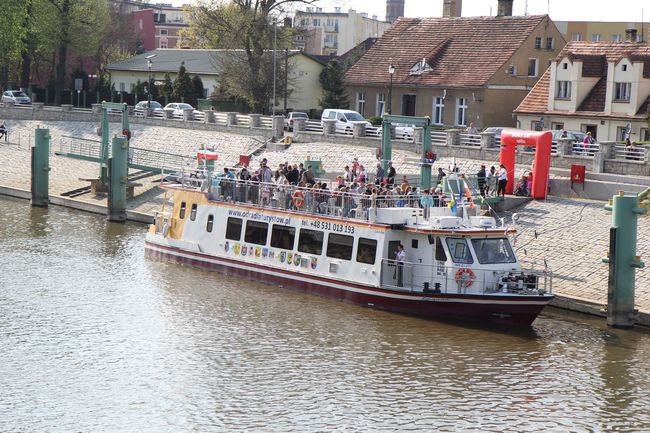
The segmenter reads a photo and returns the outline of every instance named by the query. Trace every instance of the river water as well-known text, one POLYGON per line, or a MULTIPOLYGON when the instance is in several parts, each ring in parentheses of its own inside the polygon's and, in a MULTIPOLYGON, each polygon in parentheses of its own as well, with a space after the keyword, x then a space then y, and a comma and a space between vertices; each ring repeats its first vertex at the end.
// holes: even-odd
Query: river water
POLYGON ((62 208, 31 209, 27 201, 0 199, 0 431, 124 431, 141 432, 182 431, 288 431, 305 432, 346 431, 650 431, 650 333, 607 329, 601 320, 549 311, 535 321, 530 332, 505 332, 422 320, 376 311, 209 272, 145 259, 143 252, 144 224, 108 224, 102 217, 62 208))

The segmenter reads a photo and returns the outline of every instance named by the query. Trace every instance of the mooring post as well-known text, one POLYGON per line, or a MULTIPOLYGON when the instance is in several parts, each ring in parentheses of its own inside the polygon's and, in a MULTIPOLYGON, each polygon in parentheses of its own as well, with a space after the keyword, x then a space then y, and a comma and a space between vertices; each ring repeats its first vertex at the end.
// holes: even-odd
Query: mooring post
POLYGON ((644 214, 646 210, 639 207, 637 195, 627 195, 622 191, 607 204, 604 209, 612 212, 612 226, 610 230, 610 243, 608 257, 602 261, 609 264, 607 324, 614 327, 629 328, 633 326, 638 316, 638 311, 634 308, 635 292, 635 274, 636 268, 643 268, 644 264, 636 254, 637 232, 637 223, 638 215, 644 214))
POLYGON ((49 174, 50 168, 49 164, 50 144, 51 137, 48 129, 44 128, 37 128, 35 131, 35 146, 31 148, 31 205, 37 207, 48 207, 49 201, 49 174))
POLYGON ((100 185, 107 185, 108 174, 109 144, 109 128, 108 111, 106 106, 106 102, 102 102, 101 125, 101 129, 100 170, 100 185))
POLYGON ((427 156, 432 150, 431 126, 428 122, 427 124, 423 126, 423 132, 424 134, 422 144, 422 152, 421 156, 423 160, 422 159, 421 166, 421 187, 423 190, 431 188, 431 168, 434 160, 428 160, 427 156))
POLYGON ((128 176, 128 146, 125 137, 114 137, 112 140, 112 156, 109 160, 109 169, 108 173, 109 181, 108 208, 108 220, 114 222, 126 222, 126 204, 128 176))

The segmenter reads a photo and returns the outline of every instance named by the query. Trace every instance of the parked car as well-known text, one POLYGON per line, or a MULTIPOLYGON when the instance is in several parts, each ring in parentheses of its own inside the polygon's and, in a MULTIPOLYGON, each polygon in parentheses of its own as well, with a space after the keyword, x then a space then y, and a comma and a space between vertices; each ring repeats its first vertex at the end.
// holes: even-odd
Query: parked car
MULTIPOLYGON (((567 131, 567 137, 575 142, 583 143, 586 133, 578 131, 567 131)), ((553 130, 552 137, 552 143, 555 145, 562 136, 563 130, 553 130)))
POLYGON ((501 135, 504 129, 505 130, 510 130, 521 131, 521 129, 510 127, 488 127, 482 132, 490 133, 494 133, 495 135, 495 141, 498 145, 500 143, 501 135))
POLYGON ((336 120, 336 132, 341 132, 350 134, 353 130, 353 125, 356 123, 364 123, 368 127, 372 127, 372 124, 365 119, 360 113, 351 110, 333 109, 325 109, 321 117, 321 125, 325 125, 323 121, 328 119, 332 120, 336 120))
POLYGON ((165 111, 169 109, 173 110, 173 115, 176 116, 182 116, 183 114, 183 110, 188 109, 196 110, 190 104, 184 103, 169 103, 162 109, 165 110, 165 111))
MULTIPOLYGON (((134 106, 134 111, 136 115, 143 115, 149 106, 149 101, 140 101, 134 106)), ((163 106, 159 102, 155 101, 151 101, 151 107, 154 113, 155 114, 163 115, 163 106)))
POLYGON ((294 119, 300 119, 309 120, 309 115, 308 117, 307 113, 301 112, 292 112, 288 113, 284 120, 284 128, 290 131, 293 130, 293 123, 294 119))
POLYGON ((3 102, 13 101, 16 104, 31 104, 32 102, 30 97, 23 92, 19 90, 9 90, 3 92, 2 101, 3 102))
POLYGON ((397 139, 409 140, 413 138, 414 134, 414 130, 415 126, 414 125, 402 124, 395 124, 395 134, 397 139))

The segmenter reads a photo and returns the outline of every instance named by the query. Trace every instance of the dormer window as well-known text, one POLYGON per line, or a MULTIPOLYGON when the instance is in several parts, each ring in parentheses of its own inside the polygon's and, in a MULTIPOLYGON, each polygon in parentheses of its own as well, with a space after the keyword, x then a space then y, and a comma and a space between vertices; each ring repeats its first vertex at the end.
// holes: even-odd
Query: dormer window
POLYGON ((409 75, 420 75, 425 72, 433 70, 433 69, 426 60, 424 57, 423 59, 412 66, 409 72, 409 75))
POLYGON ((627 65, 625 64, 622 65, 622 70, 623 72, 627 71, 627 65))
POLYGON ((556 90, 556 98, 559 99, 570 99, 571 97, 571 82, 569 81, 557 81, 556 90))

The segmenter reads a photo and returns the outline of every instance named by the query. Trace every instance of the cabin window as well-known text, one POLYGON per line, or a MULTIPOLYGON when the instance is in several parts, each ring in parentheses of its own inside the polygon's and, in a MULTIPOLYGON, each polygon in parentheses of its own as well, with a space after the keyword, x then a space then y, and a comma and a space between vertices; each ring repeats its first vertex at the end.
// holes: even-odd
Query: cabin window
POLYGON ((262 222, 252 221, 248 220, 246 224, 245 237, 245 242, 250 243, 261 245, 265 245, 267 241, 268 229, 268 224, 262 222))
POLYGON ((206 230, 208 232, 212 232, 213 228, 214 221, 214 217, 211 213, 208 217, 207 221, 206 230))
POLYGON ((179 213, 179 217, 180 219, 184 219, 186 210, 186 204, 185 202, 181 202, 179 213))
POLYGON ((438 261, 442 262, 446 262, 447 260, 447 256, 445 251, 441 240, 439 236, 436 240, 435 259, 438 261))
POLYGON ((322 255, 322 249, 324 236, 323 232, 314 230, 306 229, 301 229, 298 244, 298 251, 305 253, 318 255, 322 255))
POLYGON ((353 247, 354 238, 351 236, 330 233, 328 237, 327 254, 328 257, 341 259, 346 260, 351 260, 353 247))
POLYGON ((468 245, 464 238, 447 238, 446 240, 453 262, 456 263, 470 264, 474 262, 468 245))
POLYGON ((416 239, 412 239, 411 246, 412 249, 417 249, 418 247, 418 240, 416 239))
POLYGON ((485 264, 515 263, 516 259, 509 242, 507 238, 498 238, 496 239, 472 239, 472 245, 479 263, 485 264))
POLYGON ((227 222, 226 229, 226 236, 225 234, 226 239, 238 241, 241 239, 242 223, 242 219, 238 218, 229 217, 227 222))
POLYGON ((373 264, 375 263, 377 247, 377 241, 373 239, 359 238, 358 242, 357 253, 357 262, 368 264, 373 264))
POLYGON ((192 204, 190 216, 190 220, 193 221, 195 221, 197 212, 197 204, 192 204))
POLYGON ((294 227, 279 225, 273 225, 272 233, 271 238, 271 246, 275 248, 279 248, 287 250, 293 250, 294 246, 295 233, 295 229, 294 227))

